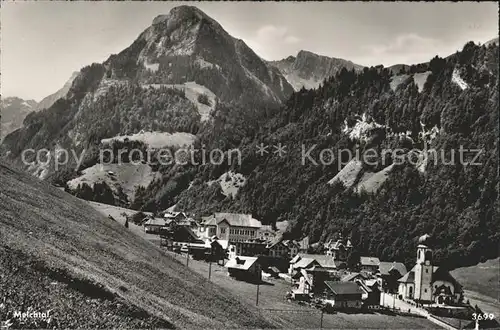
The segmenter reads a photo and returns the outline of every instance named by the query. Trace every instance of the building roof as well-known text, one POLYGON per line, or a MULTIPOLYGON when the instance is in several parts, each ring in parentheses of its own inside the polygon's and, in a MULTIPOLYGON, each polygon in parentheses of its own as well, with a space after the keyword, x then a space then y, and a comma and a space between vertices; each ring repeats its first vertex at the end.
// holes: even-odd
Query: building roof
POLYGON ((412 268, 412 270, 408 272, 398 280, 398 282, 405 283, 414 283, 414 277, 415 273, 414 272, 414 268, 412 268))
POLYGON ((290 264, 293 264, 297 262, 301 259, 301 256, 298 254, 296 255, 290 260, 290 264))
POLYGON ((164 215, 165 218, 175 218, 180 215, 184 218, 187 218, 187 215, 183 212, 167 211, 164 215))
POLYGON ((302 276, 306 282, 307 283, 312 287, 313 285, 313 279, 311 274, 308 274, 306 270, 305 269, 301 269, 301 272, 302 276))
POLYGON ((315 259, 309 258, 302 258, 292 266, 294 267, 292 268, 308 268, 314 263, 318 263, 315 259))
POLYGON ((164 226, 166 224, 164 219, 160 218, 151 218, 145 222, 144 221, 144 225, 149 225, 164 226))
POLYGON ((251 214, 224 213, 215 213, 209 217, 204 217, 204 225, 217 225, 223 221, 227 221, 231 227, 240 227, 261 228, 262 224, 259 220, 253 218, 251 214))
POLYGON ((301 258, 306 258, 315 259, 322 267, 326 268, 337 269, 344 268, 346 267, 346 263, 342 261, 336 260, 334 260, 332 256, 328 256, 324 254, 300 254, 301 258))
POLYGON ((344 282, 349 282, 354 280, 359 277, 363 278, 363 277, 360 273, 354 272, 352 273, 347 275, 343 277, 342 277, 341 281, 344 282))
POLYGON ((401 276, 406 274, 407 272, 406 266, 402 263, 398 262, 385 262, 381 261, 379 265, 379 270, 382 276, 383 275, 388 275, 392 272, 391 271, 395 270, 399 272, 401 276))
POLYGON ((214 217, 210 216, 211 217, 202 217, 202 225, 207 226, 215 226, 217 225, 217 221, 214 217))
POLYGON ((380 264, 380 260, 376 257, 360 257, 360 264, 363 266, 377 266, 380 264))
POLYGON ((233 269, 248 270, 252 265, 256 263, 258 259, 257 257, 238 256, 232 259, 231 259, 226 263, 225 267, 233 269))
POLYGON ((339 295, 348 295, 357 294, 361 295, 363 292, 360 288, 358 284, 353 282, 331 281, 325 281, 325 284, 334 294, 339 295))

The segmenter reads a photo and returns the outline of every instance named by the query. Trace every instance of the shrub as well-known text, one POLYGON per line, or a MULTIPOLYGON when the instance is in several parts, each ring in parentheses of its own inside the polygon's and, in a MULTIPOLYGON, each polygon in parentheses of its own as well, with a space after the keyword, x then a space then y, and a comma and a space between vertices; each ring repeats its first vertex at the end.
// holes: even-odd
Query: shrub
POLYGON ((209 99, 207 95, 205 94, 200 94, 197 99, 199 103, 206 104, 204 105, 210 106, 211 104, 209 99))

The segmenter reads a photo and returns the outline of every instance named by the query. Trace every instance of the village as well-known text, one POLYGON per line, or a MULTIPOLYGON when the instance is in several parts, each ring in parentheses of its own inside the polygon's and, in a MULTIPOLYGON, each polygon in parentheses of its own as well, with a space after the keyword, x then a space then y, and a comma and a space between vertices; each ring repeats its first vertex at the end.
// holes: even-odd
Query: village
POLYGON ((381 260, 376 256, 362 256, 354 263, 349 259, 353 246, 349 238, 338 234, 336 238, 325 243, 318 248, 317 242, 313 254, 308 237, 298 240, 289 240, 282 238, 287 223, 278 223, 274 226, 264 225, 250 214, 216 213, 197 220, 191 214, 168 210, 139 219, 127 218, 127 226, 130 219, 142 231, 146 238, 158 244, 187 265, 207 273, 208 278, 221 273, 242 287, 246 285, 245 298, 265 305, 263 292, 268 284, 274 286, 272 300, 289 309, 295 307, 306 307, 321 313, 321 326, 323 322, 323 314, 333 314, 342 313, 358 315, 369 313, 387 313, 409 318, 425 318, 438 327, 449 329, 478 328, 479 323, 472 320, 473 316, 481 312, 477 306, 471 306, 465 297, 462 285, 446 270, 433 263, 432 247, 428 235, 420 236, 415 254, 415 265, 410 269, 396 260, 381 260), (253 285, 256 291, 250 292, 253 285))

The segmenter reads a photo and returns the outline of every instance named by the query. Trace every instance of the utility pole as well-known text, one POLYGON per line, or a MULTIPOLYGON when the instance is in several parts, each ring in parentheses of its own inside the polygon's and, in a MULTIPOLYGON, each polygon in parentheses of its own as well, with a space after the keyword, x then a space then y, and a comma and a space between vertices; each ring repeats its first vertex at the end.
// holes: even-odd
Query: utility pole
POLYGON ((187 248, 187 252, 186 256, 187 254, 186 263, 187 268, 189 265, 189 243, 188 241, 187 248))
POLYGON ((321 311, 321 316, 320 325, 320 329, 324 328, 323 327, 323 320, 324 312, 324 308, 322 308, 321 311))
POLYGON ((256 299, 256 306, 258 306, 259 296, 259 290, 260 284, 257 284, 256 299))
POLYGON ((210 281, 211 277, 211 267, 212 261, 210 257, 209 264, 209 273, 208 278, 210 281))

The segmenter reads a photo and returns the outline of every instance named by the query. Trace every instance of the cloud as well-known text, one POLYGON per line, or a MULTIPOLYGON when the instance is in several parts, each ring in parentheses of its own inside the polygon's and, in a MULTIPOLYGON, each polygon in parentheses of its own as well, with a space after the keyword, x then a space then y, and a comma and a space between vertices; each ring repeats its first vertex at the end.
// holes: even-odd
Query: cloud
POLYGON ((416 63, 428 61, 434 55, 442 53, 444 44, 441 40, 419 36, 418 34, 411 33, 407 34, 401 34, 384 43, 368 45, 362 47, 365 57, 371 59, 372 64, 381 63, 387 65, 387 64, 406 63, 416 63), (429 54, 435 54, 430 57, 429 54))
POLYGON ((287 28, 282 26, 269 25, 265 25, 258 29, 256 35, 258 40, 262 42, 277 42, 292 43, 296 43, 301 40, 295 36, 290 34, 287 28))
POLYGON ((260 55, 265 57, 268 59, 277 59, 285 57, 297 51, 297 44, 302 40, 290 32, 287 27, 274 25, 270 24, 271 25, 265 25, 259 28, 255 33, 253 37, 246 40, 247 44, 260 55))

